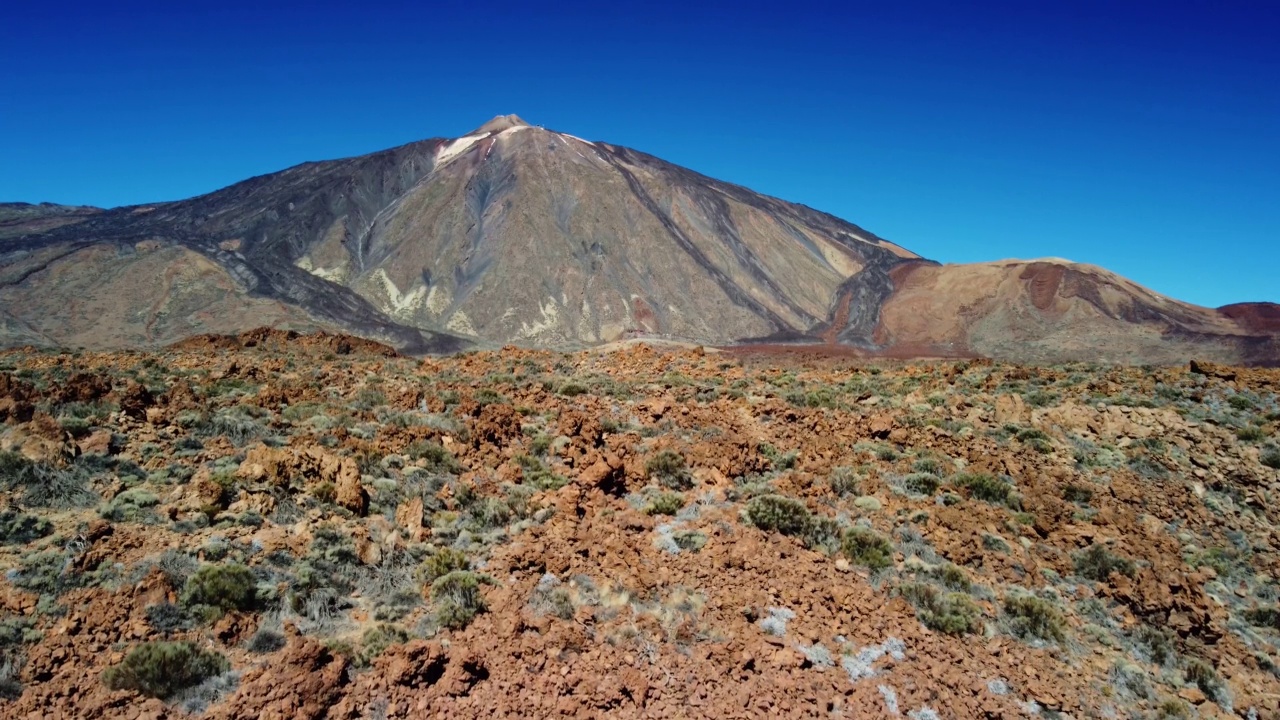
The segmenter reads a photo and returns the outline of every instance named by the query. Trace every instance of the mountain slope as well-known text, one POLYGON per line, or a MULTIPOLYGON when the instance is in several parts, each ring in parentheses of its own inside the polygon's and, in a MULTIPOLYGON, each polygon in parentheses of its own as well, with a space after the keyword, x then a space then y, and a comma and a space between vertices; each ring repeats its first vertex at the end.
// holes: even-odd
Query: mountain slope
POLYGON ((1116 276, 1062 266, 1091 277, 1102 303, 1085 294, 1045 304, 1042 281, 1001 266, 939 266, 841 219, 710 178, 630 149, 534 127, 514 116, 500 116, 461 138, 427 140, 356 158, 304 164, 184 201, 110 210, 23 206, 19 232, 0 233, 0 298, 17 326, 61 344, 120 346, 168 343, 193 332, 236 331, 268 323, 345 331, 384 341, 410 352, 448 352, 476 343, 568 347, 655 336, 713 344, 744 342, 838 345, 873 354, 985 355, 1048 360, 1077 356, 1103 337, 1116 358, 1131 361, 1180 360, 1190 350, 1221 361, 1274 362, 1279 355, 1268 307, 1219 312, 1165 300, 1116 276), (68 307, 90 307, 102 317, 91 332, 68 315, 68 307), (137 277, 177 277, 139 295, 137 277), (95 281, 77 286, 57 279, 78 271, 95 281), (139 248, 170 250, 139 265, 139 248))

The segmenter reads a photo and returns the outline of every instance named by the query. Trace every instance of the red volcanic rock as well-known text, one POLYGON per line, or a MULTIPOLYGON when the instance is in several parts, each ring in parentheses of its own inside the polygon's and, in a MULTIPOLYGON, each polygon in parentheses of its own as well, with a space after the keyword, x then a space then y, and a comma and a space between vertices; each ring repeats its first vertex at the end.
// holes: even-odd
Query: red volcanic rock
POLYGON ((1218 312, 1235 321, 1248 330, 1261 333, 1280 333, 1280 304, 1258 302, 1260 303, 1241 303, 1228 305, 1218 308, 1218 312))

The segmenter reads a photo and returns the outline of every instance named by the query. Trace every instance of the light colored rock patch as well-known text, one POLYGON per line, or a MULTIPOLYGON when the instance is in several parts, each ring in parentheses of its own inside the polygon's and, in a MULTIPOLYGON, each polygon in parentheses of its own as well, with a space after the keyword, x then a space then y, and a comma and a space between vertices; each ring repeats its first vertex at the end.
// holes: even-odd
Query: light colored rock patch
POLYGON ((432 285, 426 297, 425 303, 425 307, 427 311, 434 315, 439 316, 448 308, 452 301, 452 294, 448 289, 438 285, 432 285))
POLYGON ((295 266, 311 274, 322 278, 326 280, 340 284, 344 284, 348 276, 347 268, 341 266, 332 268, 316 267, 309 256, 304 255, 295 262, 295 266))
POLYGON ((427 288, 421 285, 406 293, 402 293, 388 275, 384 269, 379 268, 374 275, 380 279, 388 300, 388 304, 384 309, 387 313, 400 318, 405 318, 410 316, 423 305, 427 292, 427 288))
POLYGON ((548 297, 546 303, 540 305, 541 319, 531 324, 522 321, 518 338, 524 339, 537 337, 555 329, 560 324, 560 309, 559 305, 554 297, 548 297))
POLYGON ((582 305, 582 312, 578 324, 577 334, 579 339, 590 342, 595 342, 599 340, 594 331, 594 313, 589 301, 584 298, 582 305))
POLYGON ((457 139, 442 147, 437 156, 437 167, 442 166, 465 152, 473 145, 477 142, 489 136, 488 132, 479 135, 467 136, 457 139))
POLYGON ((445 326, 449 330, 456 333, 474 336, 478 335, 472 323, 464 311, 457 311, 451 315, 445 326))

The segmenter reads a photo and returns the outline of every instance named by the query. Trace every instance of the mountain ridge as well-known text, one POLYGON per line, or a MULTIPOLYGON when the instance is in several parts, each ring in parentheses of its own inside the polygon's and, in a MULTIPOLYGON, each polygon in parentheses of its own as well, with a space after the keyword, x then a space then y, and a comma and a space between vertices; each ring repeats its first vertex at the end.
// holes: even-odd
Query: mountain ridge
POLYGON ((108 210, 28 206, 17 224, 0 211, 0 297, 13 315, 0 327, 0 342, 15 344, 17 336, 2 327, 23 327, 22 337, 108 348, 157 344, 222 329, 237 332, 264 324, 258 316, 296 330, 342 330, 421 354, 507 344, 570 349, 638 337, 669 337, 714 345, 767 342, 850 348, 870 355, 922 354, 992 357, 1017 360, 1077 359, 1106 336, 1107 356, 1121 362, 1180 362, 1189 353, 1225 362, 1280 363, 1280 314, 1271 303, 1234 303, 1227 312, 1179 303, 1108 272, 1055 260, 939 265, 845 220, 798 203, 762 195, 633 149, 533 126, 515 115, 500 116, 457 138, 429 138, 361 156, 310 162, 255 177, 197 197, 108 210), (177 278, 164 298, 140 292, 125 279, 143 272, 177 278), (49 280, 60 274, 80 278, 76 298, 49 280), (94 330, 83 317, 87 306, 101 318, 94 330), (79 273, 67 263, 89 262, 79 273), (217 319, 201 306, 220 308, 217 319))

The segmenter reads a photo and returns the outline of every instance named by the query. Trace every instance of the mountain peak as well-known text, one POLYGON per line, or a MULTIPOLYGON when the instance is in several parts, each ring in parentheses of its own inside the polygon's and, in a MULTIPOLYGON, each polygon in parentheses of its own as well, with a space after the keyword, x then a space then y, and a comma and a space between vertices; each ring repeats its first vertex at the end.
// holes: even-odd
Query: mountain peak
POLYGON ((489 132, 498 132, 515 127, 528 127, 531 125, 515 114, 508 115, 498 115, 478 128, 467 134, 474 135, 489 132))

